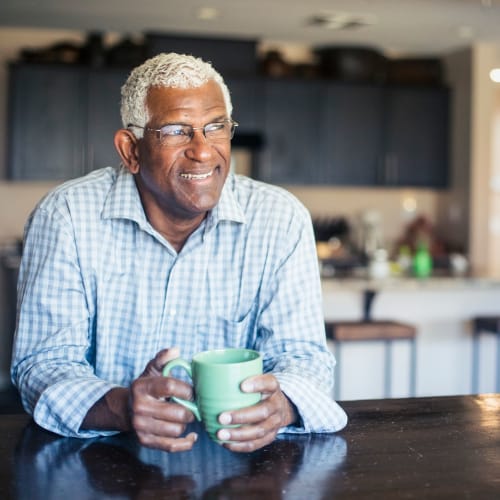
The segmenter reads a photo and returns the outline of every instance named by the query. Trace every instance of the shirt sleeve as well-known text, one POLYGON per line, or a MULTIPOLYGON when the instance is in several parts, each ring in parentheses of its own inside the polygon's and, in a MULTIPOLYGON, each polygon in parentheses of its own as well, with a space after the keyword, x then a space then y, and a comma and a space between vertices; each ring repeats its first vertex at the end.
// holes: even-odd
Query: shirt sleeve
POLYGON ((300 416, 300 425, 284 428, 280 432, 334 432, 343 428, 347 423, 347 415, 333 398, 333 393, 335 358, 328 348, 326 342, 319 272, 312 224, 309 214, 300 206, 288 228, 282 250, 283 257, 267 288, 269 292, 259 325, 260 331, 259 337, 263 339, 263 344, 259 347, 264 353, 264 369, 273 373, 279 381, 282 390, 296 407, 300 416))
POLYGON ((117 385, 98 379, 90 362, 92 355, 90 346, 91 320, 83 282, 78 264, 78 254, 73 236, 68 212, 59 207, 49 213, 42 208, 38 209, 27 223, 24 241, 23 256, 20 268, 18 286, 18 324, 14 340, 13 357, 11 372, 13 382, 18 388, 25 408, 41 427, 64 436, 89 437, 114 433, 97 431, 80 431, 80 426, 89 409, 107 392, 117 385))

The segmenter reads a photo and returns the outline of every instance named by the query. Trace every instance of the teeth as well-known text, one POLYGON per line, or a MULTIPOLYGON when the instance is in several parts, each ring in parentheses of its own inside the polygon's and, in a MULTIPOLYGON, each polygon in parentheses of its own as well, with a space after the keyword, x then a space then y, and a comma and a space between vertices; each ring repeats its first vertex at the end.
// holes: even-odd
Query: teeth
POLYGON ((210 172, 203 174, 196 174, 184 173, 180 174, 181 176, 182 177, 189 180, 202 180, 208 178, 212 175, 213 171, 210 171, 210 172))

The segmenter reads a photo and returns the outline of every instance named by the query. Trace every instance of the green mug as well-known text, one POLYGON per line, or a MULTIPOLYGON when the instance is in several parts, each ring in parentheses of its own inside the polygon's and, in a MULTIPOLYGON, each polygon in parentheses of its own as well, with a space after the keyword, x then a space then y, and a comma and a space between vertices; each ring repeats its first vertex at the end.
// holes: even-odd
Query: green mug
POLYGON ((259 352, 243 348, 229 348, 225 349, 205 351, 195 355, 191 363, 181 358, 174 359, 166 364, 163 370, 163 375, 168 376, 173 367, 181 367, 187 371, 193 382, 195 402, 189 401, 175 397, 171 399, 192 411, 196 418, 203 423, 212 440, 219 441, 216 436, 218 430, 225 427, 236 427, 236 425, 221 425, 218 421, 219 415, 223 412, 251 406, 259 402, 261 398, 261 393, 245 393, 241 391, 240 386, 243 381, 249 377, 262 374, 262 358, 259 352))

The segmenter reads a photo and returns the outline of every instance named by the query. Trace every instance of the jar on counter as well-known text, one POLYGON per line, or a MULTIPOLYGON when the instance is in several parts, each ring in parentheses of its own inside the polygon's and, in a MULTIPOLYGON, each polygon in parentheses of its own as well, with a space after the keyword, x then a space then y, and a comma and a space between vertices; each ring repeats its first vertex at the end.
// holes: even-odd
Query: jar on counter
POLYGON ((390 274, 390 264, 388 260, 388 254, 386 250, 381 247, 373 252, 372 258, 370 261, 368 270, 370 278, 375 279, 382 279, 387 278, 390 274))

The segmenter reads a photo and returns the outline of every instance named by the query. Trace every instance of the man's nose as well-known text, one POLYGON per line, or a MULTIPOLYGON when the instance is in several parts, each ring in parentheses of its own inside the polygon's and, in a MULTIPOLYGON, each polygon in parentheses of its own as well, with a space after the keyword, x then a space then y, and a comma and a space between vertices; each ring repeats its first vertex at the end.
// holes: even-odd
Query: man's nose
POLYGON ((198 129, 193 129, 193 133, 190 141, 188 145, 186 150, 186 154, 188 158, 200 161, 204 160, 212 155, 212 148, 204 133, 204 128, 196 128, 198 129))

